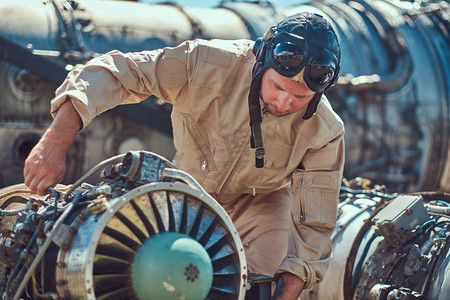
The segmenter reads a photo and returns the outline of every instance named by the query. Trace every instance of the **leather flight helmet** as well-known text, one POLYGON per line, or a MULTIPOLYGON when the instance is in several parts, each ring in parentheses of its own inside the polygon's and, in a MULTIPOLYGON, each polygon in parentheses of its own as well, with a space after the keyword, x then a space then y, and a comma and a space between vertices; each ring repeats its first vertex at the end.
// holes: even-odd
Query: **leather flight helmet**
POLYGON ((262 122, 261 109, 259 102, 259 97, 262 75, 266 69, 272 68, 281 75, 306 84, 308 88, 316 93, 308 105, 303 118, 308 119, 314 115, 323 94, 336 82, 339 72, 341 55, 337 35, 328 21, 319 14, 303 12, 288 17, 269 29, 262 38, 257 39, 253 48, 253 52, 256 57, 256 62, 253 68, 251 85, 248 99, 249 101, 250 123, 252 130, 251 144, 256 150, 256 167, 263 167, 264 149, 262 145, 261 122, 262 122))

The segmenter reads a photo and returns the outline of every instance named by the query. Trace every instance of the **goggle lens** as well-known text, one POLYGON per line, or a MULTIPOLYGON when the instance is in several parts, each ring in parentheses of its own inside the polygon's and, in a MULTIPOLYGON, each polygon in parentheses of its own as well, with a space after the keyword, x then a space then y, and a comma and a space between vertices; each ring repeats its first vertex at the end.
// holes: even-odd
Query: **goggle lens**
MULTIPOLYGON (((313 52, 308 54, 306 50, 307 44, 301 46, 302 39, 295 43, 288 41, 281 41, 277 43, 273 40, 272 57, 272 67, 280 74, 286 77, 292 77, 299 73, 305 66, 304 80, 308 87, 315 92, 321 92, 334 80, 337 70, 335 62, 327 57, 327 53, 311 47, 308 51, 313 52)), ((280 36, 280 38, 284 38, 286 36, 280 36)))
POLYGON ((311 80, 315 85, 320 86, 325 86, 333 79, 335 72, 335 68, 331 62, 329 63, 314 63, 314 62, 310 65, 309 72, 309 76, 311 80))
POLYGON ((295 45, 291 43, 278 43, 273 50, 273 59, 276 65, 281 69, 287 71, 293 71, 297 70, 300 66, 304 58, 304 50, 295 45))

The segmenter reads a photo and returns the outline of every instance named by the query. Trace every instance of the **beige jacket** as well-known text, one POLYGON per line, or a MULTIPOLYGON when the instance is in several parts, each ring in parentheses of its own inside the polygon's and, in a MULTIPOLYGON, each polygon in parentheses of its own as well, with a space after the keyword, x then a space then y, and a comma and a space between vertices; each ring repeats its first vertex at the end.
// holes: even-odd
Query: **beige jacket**
POLYGON ((292 196, 292 212, 295 228, 290 237, 288 254, 279 268, 279 272, 287 271, 295 274, 305 281, 307 287, 321 280, 326 270, 331 253, 330 237, 335 226, 339 191, 344 161, 343 122, 333 111, 327 99, 323 97, 316 114, 309 120, 301 119, 305 110, 279 118, 264 113, 262 125, 263 139, 266 152, 264 169, 255 169, 254 149, 250 149, 250 132, 247 100, 252 68, 255 58, 251 51, 254 42, 245 40, 227 41, 211 41, 196 40, 183 43, 176 48, 125 54, 115 51, 94 59, 81 68, 75 69, 57 91, 50 110, 54 116, 60 105, 70 96, 83 121, 84 127, 97 115, 120 104, 140 102, 152 94, 173 104, 172 122, 177 165, 194 176, 209 193, 224 195, 263 193, 291 186, 292 196))

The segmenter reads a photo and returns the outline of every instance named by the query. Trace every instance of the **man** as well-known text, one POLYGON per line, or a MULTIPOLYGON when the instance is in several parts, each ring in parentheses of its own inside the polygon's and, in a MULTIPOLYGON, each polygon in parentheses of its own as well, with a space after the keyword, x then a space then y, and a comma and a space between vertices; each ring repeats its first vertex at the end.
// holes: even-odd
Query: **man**
POLYGON ((142 101, 152 94, 173 104, 172 118, 174 141, 177 152, 174 160, 180 168, 190 173, 227 211, 237 228, 245 248, 249 271, 279 278, 273 299, 297 299, 302 290, 321 280, 325 274, 331 255, 331 236, 336 220, 338 196, 344 161, 343 123, 333 111, 324 93, 335 81, 339 73, 340 50, 335 32, 324 18, 316 14, 304 13, 289 17, 267 31, 263 38, 254 43, 246 40, 228 41, 188 41, 176 47, 128 54, 114 51, 94 59, 81 68, 71 72, 52 100, 53 123, 29 155, 24 170, 25 182, 31 190, 41 194, 62 179, 65 171, 65 154, 78 131, 83 130, 95 116, 117 105, 142 101))

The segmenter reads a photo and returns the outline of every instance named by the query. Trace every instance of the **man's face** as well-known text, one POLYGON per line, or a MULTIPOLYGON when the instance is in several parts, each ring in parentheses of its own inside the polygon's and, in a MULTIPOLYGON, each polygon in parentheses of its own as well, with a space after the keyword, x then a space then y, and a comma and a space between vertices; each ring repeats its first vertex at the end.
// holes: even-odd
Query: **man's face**
POLYGON ((265 104, 267 111, 273 115, 278 117, 299 111, 306 106, 316 93, 311 90, 304 84, 278 74, 274 69, 268 68, 263 75, 261 83, 261 98, 265 104))

